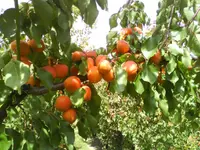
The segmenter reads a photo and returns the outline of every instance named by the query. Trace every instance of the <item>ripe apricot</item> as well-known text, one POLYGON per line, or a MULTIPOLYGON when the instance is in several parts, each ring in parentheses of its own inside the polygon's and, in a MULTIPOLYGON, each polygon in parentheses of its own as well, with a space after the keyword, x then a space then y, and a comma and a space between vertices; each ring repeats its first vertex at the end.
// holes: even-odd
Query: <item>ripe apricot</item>
POLYGON ((39 52, 43 52, 45 48, 45 45, 43 40, 40 40, 41 47, 38 47, 36 41, 33 39, 28 41, 28 45, 34 50, 32 51, 39 52))
MULTIPOLYGON (((33 63, 26 57, 24 56, 21 56, 20 59, 20 61, 29 66, 33 63)), ((17 56, 15 56, 11 57, 15 60, 17 60, 17 56)))
POLYGON ((159 50, 154 54, 155 55, 151 57, 150 60, 152 62, 156 65, 159 65, 160 61, 161 63, 162 58, 160 50, 159 50))
POLYGON ((83 85, 82 87, 86 92, 84 95, 84 100, 86 101, 90 101, 91 99, 91 95, 92 93, 90 87, 86 85, 83 85))
POLYGON ((94 60, 90 57, 88 57, 87 60, 87 70, 88 70, 95 65, 94 62, 94 60))
POLYGON ((27 57, 23 57, 22 55, 21 60, 23 63, 28 65, 29 67, 32 63, 27 57))
POLYGON ((96 83, 100 81, 102 78, 102 76, 99 71, 97 66, 94 66, 88 71, 87 76, 88 80, 92 83, 96 83))
POLYGON ((81 87, 81 80, 76 76, 72 76, 68 77, 66 80, 65 78, 64 85, 65 89, 70 92, 74 92, 81 87))
POLYGON ((134 27, 133 30, 139 34, 142 34, 143 33, 141 28, 137 27, 134 27))
POLYGON ((131 61, 127 61, 122 64, 123 70, 124 68, 127 73, 128 75, 129 76, 137 74, 138 68, 137 64, 133 61, 129 60, 131 61))
POLYGON ((74 65, 72 65, 70 69, 70 75, 74 76, 78 75, 79 69, 74 65))
POLYGON ((81 61, 81 58, 86 56, 85 55, 82 51, 74 51, 72 54, 72 61, 75 62, 81 61))
POLYGON ((134 81, 136 78, 137 74, 132 74, 134 75, 128 75, 127 79, 129 80, 127 81, 134 81))
POLYGON ((71 124, 74 123, 75 119, 76 121, 76 110, 71 108, 71 109, 68 110, 63 113, 63 119, 67 121, 71 124))
POLYGON ((124 36, 131 35, 133 32, 131 28, 123 28, 120 33, 120 34, 124 36))
POLYGON ((56 100, 55 104, 55 108, 60 111, 66 111, 71 108, 72 104, 70 98, 67 96, 61 95, 63 96, 59 96, 56 100))
POLYGON ((56 78, 56 71, 54 67, 50 66, 44 66, 43 69, 51 74, 53 78, 56 78))
POLYGON ((95 63, 97 67, 98 65, 101 61, 108 59, 107 58, 107 56, 103 55, 98 55, 95 60, 95 63))
POLYGON ((69 70, 67 65, 63 64, 57 64, 53 66, 55 69, 56 73, 56 77, 59 78, 65 78, 68 74, 68 70, 69 70))
POLYGON ((33 88, 34 86, 39 87, 40 85, 40 81, 37 77, 36 79, 32 74, 29 78, 29 79, 26 84, 30 84, 33 88))
MULTIPOLYGON (((20 55, 23 56, 28 56, 26 55, 30 54, 31 51, 30 50, 29 46, 25 41, 21 40, 20 41, 20 55)), ((16 40, 13 40, 15 41, 11 42, 10 46, 11 50, 13 50, 16 54, 17 52, 17 47, 16 40)))
POLYGON ((124 40, 119 40, 117 43, 117 52, 121 54, 123 54, 128 52, 130 48, 128 43, 124 40))
POLYGON ((110 82, 114 80, 114 78, 115 78, 113 69, 112 68, 109 72, 103 75, 103 79, 108 82, 110 82))
POLYGON ((87 57, 96 58, 97 56, 97 54, 95 50, 91 51, 86 51, 85 53, 87 57))
POLYGON ((111 63, 107 60, 102 60, 98 65, 98 69, 101 74, 105 74, 109 72, 112 68, 111 63))

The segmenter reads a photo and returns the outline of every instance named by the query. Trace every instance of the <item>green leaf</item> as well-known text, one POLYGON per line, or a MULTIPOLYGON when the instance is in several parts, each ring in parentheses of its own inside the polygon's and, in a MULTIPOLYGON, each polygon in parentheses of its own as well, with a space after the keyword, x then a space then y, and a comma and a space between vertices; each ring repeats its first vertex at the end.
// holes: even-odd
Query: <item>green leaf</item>
POLYGON ((62 44, 66 43, 71 41, 70 30, 64 30, 61 28, 56 28, 57 34, 57 40, 62 44))
POLYGON ((0 135, 0 140, 1 150, 9 150, 10 147, 12 143, 9 139, 8 141, 6 134, 2 133, 0 135))
POLYGON ((155 112, 156 106, 155 96, 154 95, 150 88, 151 88, 149 84, 146 88, 148 89, 143 93, 144 104, 144 108, 147 113, 153 114, 155 112))
POLYGON ((0 69, 2 69, 11 59, 11 53, 9 51, 5 51, 1 53, 0 51, 0 69))
POLYGON ((167 69, 167 73, 170 74, 176 69, 177 65, 177 64, 174 57, 171 57, 169 62, 166 67, 167 69))
POLYGON ((187 36, 187 33, 186 28, 182 28, 179 30, 172 30, 171 32, 172 36, 175 41, 180 41, 184 40, 187 36))
POLYGON ((132 23, 134 24, 135 22, 135 18, 137 14, 137 12, 133 10, 129 12, 128 13, 128 20, 132 23))
POLYGON ((61 138, 60 129, 58 128, 51 133, 50 141, 54 148, 55 146, 56 148, 59 147, 59 146, 61 142, 61 138))
POLYGON ((180 54, 183 55, 183 49, 179 47, 175 42, 174 44, 172 44, 168 45, 168 51, 172 53, 170 54, 174 54, 172 55, 176 56, 180 54))
POLYGON ((138 76, 136 80, 134 85, 135 85, 136 92, 139 94, 142 94, 144 91, 144 87, 141 81, 140 80, 140 76, 138 76))
POLYGON ((117 68, 116 69, 116 74, 114 82, 114 87, 115 91, 120 93, 124 91, 127 85, 127 73, 123 68, 119 67, 117 68))
POLYGON ((117 31, 110 31, 106 37, 107 43, 108 43, 113 39, 111 38, 115 38, 117 35, 118 34, 117 31))
POLYGON ((67 30, 69 27, 69 23, 68 22, 69 18, 68 18, 67 14, 66 14, 61 11, 60 10, 58 17, 58 24, 63 30, 67 30))
POLYGON ((80 10, 81 14, 84 14, 86 10, 87 9, 89 4, 90 4, 90 0, 78 0, 78 7, 80 10))
POLYGON ((184 54, 181 58, 182 62, 186 68, 193 66, 192 65, 192 59, 190 55, 190 52, 186 49, 184 49, 184 54))
POLYGON ((165 116, 168 117, 169 115, 168 108, 168 104, 167 100, 160 100, 159 102, 159 106, 165 116))
POLYGON ((0 69, 1 69, 5 66, 4 61, 0 56, 0 69))
POLYGON ((181 14, 186 6, 187 8, 188 1, 186 0, 181 0, 180 2, 180 4, 181 14))
POLYGON ((0 29, 1 33, 3 33, 5 37, 9 37, 10 39, 10 36, 14 35, 16 30, 16 25, 15 23, 16 17, 15 13, 16 15, 16 10, 13 8, 12 8, 5 10, 5 12, 1 15, 0 16, 0 29))
POLYGON ((79 134, 82 138, 87 139, 89 135, 88 134, 88 129, 85 124, 86 123, 84 123, 80 121, 77 123, 78 131, 79 134))
POLYGON ((186 17, 188 21, 190 21, 194 15, 194 13, 191 8, 187 7, 185 8, 184 9, 184 14, 186 17))
POLYGON ((180 79, 179 78, 177 74, 177 71, 175 71, 177 70, 173 71, 170 75, 166 77, 170 82, 171 80, 171 84, 172 82, 175 86, 176 82, 180 79))
POLYGON ((41 68, 37 68, 37 74, 39 78, 44 85, 46 87, 50 90, 52 88, 53 84, 53 79, 52 75, 48 72, 44 70, 41 68))
POLYGON ((88 124, 90 127, 92 131, 96 130, 94 129, 97 128, 98 123, 95 117, 89 114, 86 116, 88 123, 88 124))
POLYGON ((173 113, 172 121, 173 123, 177 123, 181 122, 182 117, 181 116, 181 110, 176 110, 174 114, 173 113))
POLYGON ((5 85, 15 90, 21 91, 21 86, 27 82, 30 76, 30 70, 28 66, 21 62, 16 60, 11 60, 4 68, 3 70, 4 78, 5 85))
POLYGON ((52 24, 53 19, 55 18, 54 11, 50 4, 43 0, 32 0, 32 1, 35 11, 41 22, 45 27, 51 26, 52 24))
POLYGON ((151 83, 149 84, 154 84, 157 80, 157 79, 159 72, 158 68, 156 67, 152 64, 145 64, 143 70, 141 77, 144 81, 151 83))
POLYGON ((85 23, 86 23, 91 26, 92 26, 96 19, 99 13, 98 9, 97 8, 95 0, 91 0, 89 5, 87 9, 86 10, 84 19, 85 23))
POLYGON ((0 94, 1 92, 0 97, 0 104, 3 103, 5 102, 3 101, 5 101, 7 96, 11 93, 12 89, 6 86, 3 80, 0 80, 0 88, 1 86, 0 90, 0 94))
POLYGON ((14 150, 15 149, 17 149, 15 150, 20 149, 23 139, 22 135, 17 131, 13 129, 10 128, 5 130, 7 132, 5 133, 12 137, 13 141, 13 145, 12 145, 14 150))
POLYGON ((118 14, 112 14, 109 20, 110 29, 117 27, 118 23, 117 25, 118 14))
POLYGON ((145 58, 148 59, 150 58, 157 52, 158 48, 158 44, 161 38, 160 36, 154 36, 152 37, 151 37, 145 41, 143 45, 141 50, 145 58))
POLYGON ((32 131, 30 131, 26 130, 24 134, 24 137, 28 142, 33 143, 35 142, 35 133, 32 131))
POLYGON ((79 66, 79 75, 83 75, 83 76, 87 75, 87 63, 86 59, 82 59, 82 60, 79 66))
POLYGON ((200 34, 198 34, 190 36, 190 37, 188 44, 189 48, 190 46, 190 49, 195 55, 200 56, 200 50, 199 52, 200 46, 200 34))
POLYGON ((101 9, 106 10, 107 10, 108 4, 107 5, 107 0, 96 0, 98 4, 101 8, 101 9))
POLYGON ((37 45, 40 44, 40 41, 42 37, 42 33, 44 32, 41 27, 37 26, 36 26, 33 24, 31 24, 30 31, 32 38, 36 41, 37 45))
POLYGON ((81 89, 76 90, 70 97, 72 103, 75 107, 79 107, 83 104, 84 100, 84 98, 85 90, 83 88, 79 88, 81 89))
POLYGON ((72 144, 73 146, 75 139, 75 134, 73 129, 66 121, 62 121, 60 124, 60 133, 64 134, 67 138, 67 144, 72 144))
POLYGON ((93 116, 97 116, 99 113, 100 108, 101 104, 101 98, 98 94, 94 86, 95 85, 89 85, 91 89, 92 94, 91 99, 88 103, 87 103, 90 109, 91 113, 93 116))

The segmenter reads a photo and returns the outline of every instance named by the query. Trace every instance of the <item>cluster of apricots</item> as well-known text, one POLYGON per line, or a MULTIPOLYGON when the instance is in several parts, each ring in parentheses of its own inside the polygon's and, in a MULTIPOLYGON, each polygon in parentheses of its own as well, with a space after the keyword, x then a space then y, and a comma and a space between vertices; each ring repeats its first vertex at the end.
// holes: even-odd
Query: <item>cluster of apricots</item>
MULTIPOLYGON (((77 51, 72 52, 71 58, 72 64, 70 68, 65 64, 61 64, 49 63, 49 65, 41 67, 43 69, 51 74, 53 79, 58 78, 63 80, 64 85, 65 89, 68 93, 72 94, 76 91, 81 88, 85 90, 84 101, 87 102, 91 100, 91 96, 92 94, 91 90, 89 86, 84 84, 79 77, 79 67, 76 66, 81 63, 79 62, 86 61, 86 69, 85 67, 87 80, 91 83, 97 83, 103 79, 107 82, 112 82, 115 78, 115 70, 114 66, 115 61, 109 59, 108 55, 97 55, 96 51, 81 51, 77 50, 77 51)), ((131 52, 129 43, 126 41, 126 37, 133 34, 135 32, 142 35, 142 29, 138 27, 133 28, 128 27, 122 29, 120 33, 120 39, 116 43, 116 48, 112 52, 116 53, 117 57, 124 54, 131 55, 136 55, 131 52)), ((67 95, 60 95, 56 100, 55 104, 55 108, 59 111, 63 112, 63 119, 69 122, 69 123, 73 123, 76 119, 77 115, 76 114, 76 110, 73 106, 70 99, 67 95)), ((20 43, 20 51, 21 61, 26 64, 30 66, 32 62, 26 57, 33 51, 39 53, 45 51, 45 45, 43 41, 40 42, 41 46, 42 47, 38 47, 35 40, 30 40, 26 42, 21 40, 20 43)), ((144 61, 139 63, 129 59, 121 64, 121 66, 127 73, 127 81, 134 81, 138 73, 141 69, 140 65, 144 63, 144 61)), ((162 59, 161 51, 159 49, 155 55, 150 58, 150 61, 156 65, 159 65, 162 59)), ((34 76, 32 74, 27 83, 33 86, 40 86, 40 80, 34 76)), ((163 83, 162 76, 165 72, 164 68, 161 68, 158 78, 158 83, 163 83)), ((16 41, 13 41, 10 46, 14 53, 17 53, 16 48, 16 41)), ((16 59, 16 56, 13 56, 13 59, 16 59)))
MULTIPOLYGON (((127 54, 132 55, 132 53, 130 50, 130 46, 128 42, 127 43, 126 38, 128 35, 132 35, 134 32, 138 34, 143 34, 142 29, 139 27, 134 27, 133 29, 129 27, 125 28, 123 28, 120 32, 120 38, 116 43, 116 47, 112 52, 116 53, 117 57, 119 55, 127 54)), ((143 65, 143 64, 145 60, 144 60, 138 64, 134 61, 132 60, 128 60, 122 64, 122 67, 126 70, 128 77, 128 81, 133 81, 135 78, 137 74, 137 72, 141 70, 141 65, 143 65)), ((151 62, 157 66, 159 66, 160 63, 162 59, 161 51, 159 49, 150 59, 151 62)), ((164 82, 162 79, 162 75, 165 74, 165 70, 162 66, 162 68, 160 68, 159 76, 158 77, 158 81, 159 83, 163 83, 164 82)), ((134 56, 137 57, 138 53, 135 53, 134 56)), ((139 52, 140 54, 142 53, 140 52, 139 52)))

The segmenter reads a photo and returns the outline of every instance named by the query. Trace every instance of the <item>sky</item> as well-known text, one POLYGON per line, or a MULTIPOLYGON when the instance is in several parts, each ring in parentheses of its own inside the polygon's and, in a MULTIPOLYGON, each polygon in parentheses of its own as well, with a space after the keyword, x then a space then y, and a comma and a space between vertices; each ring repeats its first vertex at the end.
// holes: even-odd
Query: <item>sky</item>
MULTIPOLYGON (((108 11, 104 11, 100 9, 99 10, 99 16, 98 16, 96 25, 95 29, 93 29, 88 42, 93 44, 95 48, 104 47, 106 46, 106 36, 108 33, 110 29, 109 24, 109 17, 114 13, 118 12, 119 8, 128 1, 126 0, 108 0, 108 11)), ((158 7, 158 1, 160 0, 139 0, 142 1, 144 3, 145 7, 145 11, 152 21, 154 21, 156 17, 156 11, 158 7)), ((3 0, 1 0, 0 5, 0 10, 2 9, 6 10, 5 9, 9 8, 14 7, 14 0, 5 0, 2 2, 3 0)), ((81 26, 81 22, 78 22, 77 26, 80 28, 84 26, 81 26)), ((20 4, 20 2, 26 2, 29 0, 18 0, 20 4)))

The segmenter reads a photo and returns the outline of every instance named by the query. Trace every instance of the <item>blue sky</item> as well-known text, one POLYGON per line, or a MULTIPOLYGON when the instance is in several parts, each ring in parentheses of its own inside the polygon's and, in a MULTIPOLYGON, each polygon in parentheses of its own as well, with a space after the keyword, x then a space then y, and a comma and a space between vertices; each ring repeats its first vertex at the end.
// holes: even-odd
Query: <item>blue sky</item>
MULTIPOLYGON (((99 10, 99 15, 97 19, 97 24, 96 28, 92 30, 92 34, 90 36, 89 43, 91 43, 93 44, 95 48, 104 47, 105 47, 106 43, 106 36, 109 31, 109 18, 112 14, 117 12, 121 6, 127 2, 127 0, 108 0, 108 11, 105 11, 99 10), (98 37, 98 41, 97 39, 96 37, 98 37)), ((155 20, 156 16, 156 12, 158 5, 158 1, 160 0, 141 0, 145 5, 145 11, 152 21, 155 20)), ((6 9, 12 7, 14 7, 14 0, 5 0, 2 2, 3 0, 1 0, 0 6, 0 10, 2 9, 6 9)), ((26 2, 29 0, 17 0, 20 2, 26 2)), ((81 23, 79 22, 78 26, 81 27, 81 23)))

